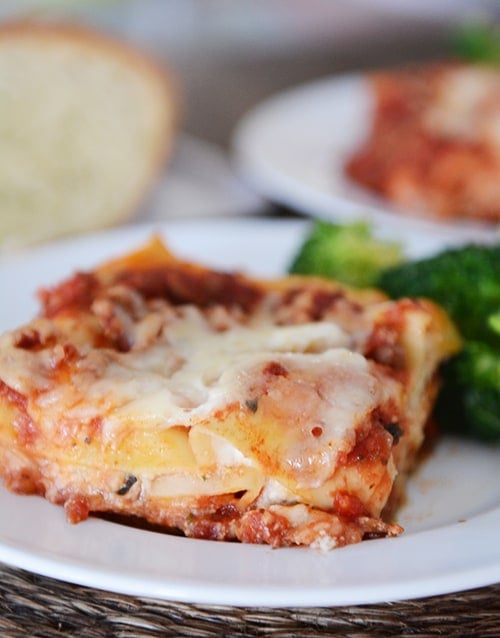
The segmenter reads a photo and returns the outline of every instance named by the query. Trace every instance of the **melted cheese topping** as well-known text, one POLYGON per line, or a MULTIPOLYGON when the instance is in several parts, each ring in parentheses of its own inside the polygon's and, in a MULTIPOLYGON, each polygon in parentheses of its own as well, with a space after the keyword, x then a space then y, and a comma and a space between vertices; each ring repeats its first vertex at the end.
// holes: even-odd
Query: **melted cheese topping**
MULTIPOLYGON (((44 428, 45 434, 61 439, 77 437, 82 425, 99 420, 102 444, 110 449, 118 451, 131 431, 153 431, 181 426, 190 428, 189 443, 199 468, 205 470, 220 466, 250 466, 271 468, 275 477, 288 487, 315 488, 330 476, 338 455, 352 448, 356 434, 356 428, 379 403, 383 395, 379 381, 362 355, 349 350, 350 337, 332 321, 280 327, 258 316, 251 325, 235 325, 225 330, 215 330, 200 311, 189 305, 174 318, 170 315, 161 322, 156 338, 146 346, 126 352, 93 348, 80 352, 80 358, 69 367, 67 384, 51 382, 57 370, 58 350, 62 348, 60 334, 54 341, 57 345, 34 351, 16 347, 6 347, 5 340, 14 339, 12 335, 4 335, 0 350, 0 376, 8 385, 29 398, 29 411, 44 428)), ((46 319, 37 321, 40 329, 47 331, 46 319)))
POLYGON ((466 141, 484 142, 489 145, 500 146, 500 79, 498 73, 494 70, 477 66, 472 66, 452 70, 442 75, 434 99, 425 115, 425 123, 430 130, 447 137, 462 139, 466 141))

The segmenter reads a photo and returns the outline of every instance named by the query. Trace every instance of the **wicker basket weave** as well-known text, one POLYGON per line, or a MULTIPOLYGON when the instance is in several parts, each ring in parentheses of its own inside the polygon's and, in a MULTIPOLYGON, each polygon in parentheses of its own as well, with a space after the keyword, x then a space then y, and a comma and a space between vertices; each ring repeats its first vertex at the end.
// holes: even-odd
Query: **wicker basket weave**
POLYGON ((271 638, 310 636, 345 636, 356 638, 367 636, 385 637, 444 636, 448 638, 471 636, 486 638, 500 637, 500 584, 467 592, 398 603, 328 608, 288 608, 284 609, 248 608, 177 603, 121 595, 69 584, 0 565, 0 638, 59 638, 66 636, 89 638, 112 636, 127 638, 194 637, 198 638, 260 636, 271 638))

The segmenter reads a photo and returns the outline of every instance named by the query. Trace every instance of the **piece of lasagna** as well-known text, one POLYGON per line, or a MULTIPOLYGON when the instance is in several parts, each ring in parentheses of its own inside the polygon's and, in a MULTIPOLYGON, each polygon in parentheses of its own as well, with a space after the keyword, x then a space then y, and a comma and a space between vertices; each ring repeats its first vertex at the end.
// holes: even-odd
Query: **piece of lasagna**
POLYGON ((329 549, 373 537, 398 535, 402 528, 387 519, 397 502, 402 483, 415 464, 438 387, 438 369, 441 362, 459 347, 456 332, 441 309, 427 300, 389 300, 378 290, 352 290, 330 281, 302 276, 260 281, 238 273, 220 272, 175 258, 157 237, 143 248, 89 272, 80 272, 55 287, 40 291, 41 311, 37 318, 0 338, 0 472, 8 489, 21 493, 35 493, 64 506, 70 523, 82 521, 93 511, 133 517, 198 538, 269 544, 273 546, 305 545, 329 549))
POLYGON ((443 220, 470 219, 500 223, 500 71, 494 67, 450 62, 430 64, 395 70, 382 71, 368 76, 375 103, 370 133, 360 148, 357 148, 346 164, 346 172, 356 182, 388 199, 401 210, 443 220))

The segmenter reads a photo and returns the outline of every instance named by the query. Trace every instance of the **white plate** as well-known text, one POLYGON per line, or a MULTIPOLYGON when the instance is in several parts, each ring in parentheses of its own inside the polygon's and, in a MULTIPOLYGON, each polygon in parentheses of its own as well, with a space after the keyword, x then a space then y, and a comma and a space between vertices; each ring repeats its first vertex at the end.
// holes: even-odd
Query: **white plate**
MULTIPOLYGON (((0 486, 0 561, 66 581, 124 593, 191 602, 248 606, 316 606, 373 603, 442 594, 490 584, 500 580, 500 484, 498 480, 500 448, 446 438, 411 481, 407 502, 398 519, 407 529, 399 538, 374 540, 325 553, 303 548, 281 549, 188 539, 140 530, 92 518, 74 527, 66 522, 63 509, 36 497, 13 495, 0 486)), ((49 245, 21 254, 0 259, 1 331, 30 318, 36 309, 32 292, 40 285, 53 284, 77 269, 87 268, 140 244, 156 230, 163 234, 172 248, 184 256, 219 267, 243 269, 262 276, 283 273, 305 234, 305 221, 242 219, 206 220, 124 228, 49 245)), ((416 234, 408 245, 410 255, 421 255, 440 245, 416 234)))
POLYGON ((451 223, 440 223, 398 211, 387 201, 370 193, 346 177, 343 168, 347 159, 368 134, 374 106, 374 96, 365 76, 361 74, 352 74, 331 77, 297 87, 270 98, 247 113, 238 124, 233 134, 233 146, 235 166, 240 174, 255 191, 271 200, 309 215, 349 221, 355 218, 368 218, 410 232, 418 230, 464 238, 481 239, 492 235, 495 227, 476 222, 458 221, 451 223))

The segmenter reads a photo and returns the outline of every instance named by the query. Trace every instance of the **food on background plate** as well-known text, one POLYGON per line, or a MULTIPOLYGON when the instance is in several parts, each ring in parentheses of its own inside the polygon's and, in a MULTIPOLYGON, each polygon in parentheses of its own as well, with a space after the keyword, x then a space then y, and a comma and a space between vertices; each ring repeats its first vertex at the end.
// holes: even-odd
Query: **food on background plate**
POLYGON ((368 275, 370 284, 378 287, 393 298, 409 297, 427 297, 441 305, 452 319, 463 337, 463 346, 460 352, 445 364, 442 371, 443 383, 438 399, 435 414, 441 429, 457 434, 462 434, 488 441, 500 441, 500 244, 477 245, 469 244, 446 249, 437 254, 411 262, 404 259, 402 247, 374 236, 370 225, 361 222, 345 225, 316 221, 296 253, 289 271, 296 274, 333 276, 339 281, 356 285, 365 284, 368 275))
POLYGON ((0 149, 0 249, 24 245, 62 235, 106 227, 128 219, 135 213, 163 169, 173 144, 178 110, 177 89, 168 70, 144 53, 123 42, 84 27, 47 23, 17 22, 3 25, 0 29, 0 122, 2 143, 0 149))
POLYGON ((460 338, 444 311, 430 300, 416 299, 392 300, 376 289, 355 289, 321 278, 293 276, 272 280, 256 279, 240 273, 222 272, 178 259, 155 237, 146 246, 90 271, 77 273, 57 285, 40 291, 40 316, 0 337, 0 472, 7 487, 15 492, 39 494, 65 507, 68 520, 79 523, 94 511, 134 517, 198 538, 268 544, 275 547, 299 545, 330 549, 371 538, 400 535, 402 528, 392 521, 407 478, 417 462, 439 385, 439 366, 460 348, 460 338))
POLYGON ((500 223, 500 73, 499 68, 492 65, 467 63, 458 61, 416 65, 412 67, 375 72, 368 76, 373 89, 375 105, 371 129, 366 140, 348 158, 345 169, 350 178, 364 187, 385 197, 403 211, 444 221, 469 219, 484 222, 500 223))

